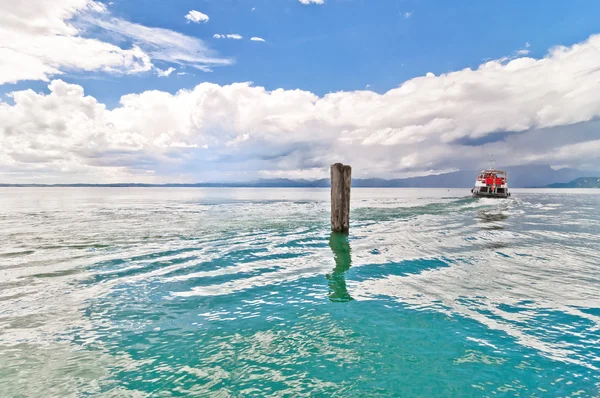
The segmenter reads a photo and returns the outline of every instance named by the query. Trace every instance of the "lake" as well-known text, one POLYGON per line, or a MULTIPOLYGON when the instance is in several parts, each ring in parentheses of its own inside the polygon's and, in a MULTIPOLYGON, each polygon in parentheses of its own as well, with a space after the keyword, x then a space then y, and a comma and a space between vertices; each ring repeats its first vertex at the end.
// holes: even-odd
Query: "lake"
POLYGON ((212 396, 217 397, 278 396, 364 397, 369 396, 592 396, 600 394, 600 190, 512 190, 512 200, 471 199, 469 189, 353 189, 350 235, 329 233, 329 189, 63 188, 0 188, 0 396, 128 396, 212 396))

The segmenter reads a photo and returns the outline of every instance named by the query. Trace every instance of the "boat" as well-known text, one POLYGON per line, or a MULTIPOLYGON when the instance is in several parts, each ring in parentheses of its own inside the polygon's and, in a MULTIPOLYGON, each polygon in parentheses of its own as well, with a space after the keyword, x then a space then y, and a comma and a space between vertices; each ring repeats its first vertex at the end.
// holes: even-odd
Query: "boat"
POLYGON ((480 171, 477 176, 475 184, 471 191, 474 197, 499 198, 509 198, 511 194, 508 190, 507 175, 506 171, 493 168, 493 162, 490 163, 490 168, 480 171))

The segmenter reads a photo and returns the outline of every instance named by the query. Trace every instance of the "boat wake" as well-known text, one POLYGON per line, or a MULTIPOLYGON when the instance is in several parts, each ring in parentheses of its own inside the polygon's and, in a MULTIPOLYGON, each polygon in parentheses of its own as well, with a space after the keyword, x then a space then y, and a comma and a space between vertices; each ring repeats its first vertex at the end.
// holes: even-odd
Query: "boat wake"
POLYGON ((43 391, 41 372, 56 381, 50 395, 102 393, 150 395, 166 390, 192 394, 248 394, 258 388, 262 393, 299 395, 355 391, 366 393, 393 374, 394 384, 382 390, 408 394, 411 380, 441 391, 460 391, 463 395, 483 390, 499 393, 510 387, 527 394, 559 387, 566 394, 597 391, 600 350, 600 250, 596 242, 600 227, 599 196, 582 194, 556 195, 522 191, 509 200, 465 197, 463 191, 363 190, 353 192, 350 235, 329 233, 329 204, 325 190, 286 190, 285 201, 276 190, 220 191, 223 199, 197 190, 157 190, 153 196, 119 189, 103 196, 59 197, 42 205, 18 197, 1 199, 0 238, 5 243, 0 255, 0 356, 0 384, 18 392, 43 391))

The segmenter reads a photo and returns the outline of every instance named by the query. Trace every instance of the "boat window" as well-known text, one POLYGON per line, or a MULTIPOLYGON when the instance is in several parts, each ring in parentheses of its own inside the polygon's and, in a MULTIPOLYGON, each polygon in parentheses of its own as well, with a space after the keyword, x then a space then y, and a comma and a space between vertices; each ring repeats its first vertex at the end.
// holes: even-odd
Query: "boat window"
POLYGON ((497 193, 504 194, 505 192, 505 188, 497 188, 497 193))
POLYGON ((486 187, 481 187, 479 191, 479 192, 486 193, 488 190, 488 188, 486 187))

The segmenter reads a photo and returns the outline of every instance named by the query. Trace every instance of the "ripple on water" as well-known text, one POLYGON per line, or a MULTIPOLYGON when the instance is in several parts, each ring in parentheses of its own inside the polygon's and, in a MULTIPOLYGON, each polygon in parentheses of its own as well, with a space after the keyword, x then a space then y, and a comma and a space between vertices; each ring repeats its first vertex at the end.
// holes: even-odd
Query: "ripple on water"
POLYGON ((0 199, 0 303, 0 384, 13 395, 136 395, 309 396, 371 396, 598 395, 600 348, 600 248, 597 243, 600 230, 600 195, 515 192, 512 201, 493 201, 464 197, 462 191, 430 190, 354 190, 351 235, 329 234, 328 190, 87 190, 3 190, 0 199), (36 200, 43 191, 46 202, 36 200))

